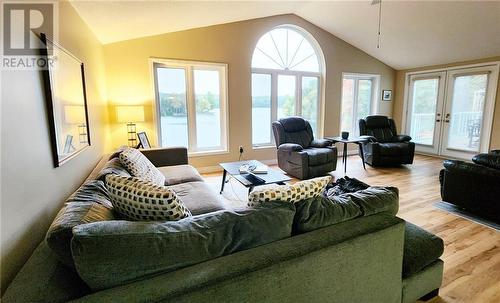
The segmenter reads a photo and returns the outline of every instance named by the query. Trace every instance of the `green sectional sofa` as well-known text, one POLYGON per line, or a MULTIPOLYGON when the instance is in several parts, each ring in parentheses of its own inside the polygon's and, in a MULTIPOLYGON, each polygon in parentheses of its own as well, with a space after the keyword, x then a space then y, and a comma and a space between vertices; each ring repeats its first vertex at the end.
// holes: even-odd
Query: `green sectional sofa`
POLYGON ((142 152, 165 174, 167 185, 174 187, 194 216, 175 222, 132 222, 121 219, 107 202, 105 189, 101 180, 107 174, 127 175, 113 156, 105 156, 79 190, 67 200, 48 232, 47 238, 40 244, 5 292, 1 302, 264 302, 413 302, 422 297, 426 299, 436 295, 442 281, 443 263, 439 258, 443 251, 443 243, 441 239, 395 216, 398 209, 398 191, 394 188, 371 187, 365 190, 328 199, 324 197, 311 198, 295 204, 271 203, 257 209, 233 209, 206 185, 195 169, 187 164, 187 151, 183 148, 146 150, 142 152))

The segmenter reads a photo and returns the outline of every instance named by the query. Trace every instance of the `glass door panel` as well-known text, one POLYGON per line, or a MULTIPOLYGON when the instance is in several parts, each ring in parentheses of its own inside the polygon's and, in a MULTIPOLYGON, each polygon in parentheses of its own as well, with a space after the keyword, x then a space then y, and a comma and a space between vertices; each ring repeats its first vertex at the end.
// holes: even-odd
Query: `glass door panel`
POLYGON ((186 87, 186 71, 182 68, 165 68, 156 68, 156 72, 157 88, 159 104, 159 117, 161 121, 160 125, 161 139, 161 146, 188 146, 188 119, 187 110, 186 87))
POLYGON ((346 131, 351 132, 353 127, 353 111, 355 84, 355 79, 351 78, 344 78, 343 81, 342 91, 341 110, 341 131, 346 131))
POLYGON ((295 107, 296 101, 296 80, 295 76, 287 75, 278 75, 277 96, 277 118, 279 119, 285 117, 292 116, 296 115, 296 111, 295 107))
POLYGON ((488 86, 488 73, 478 74, 450 75, 449 80, 449 101, 447 105, 445 120, 446 125, 445 142, 445 149, 472 153, 476 153, 480 151, 482 134, 485 103, 488 86))
POLYGON ((359 125, 358 121, 367 117, 370 113, 371 104, 372 96, 372 80, 364 79, 359 79, 358 83, 357 92, 357 107, 353 130, 355 135, 359 135, 359 125))
POLYGON ((410 77, 410 90, 407 123, 407 133, 412 137, 412 141, 416 143, 416 150, 421 152, 437 154, 439 151, 439 141, 442 122, 441 118, 444 99, 444 84, 445 72, 440 72, 436 73, 432 73, 415 75, 410 77))

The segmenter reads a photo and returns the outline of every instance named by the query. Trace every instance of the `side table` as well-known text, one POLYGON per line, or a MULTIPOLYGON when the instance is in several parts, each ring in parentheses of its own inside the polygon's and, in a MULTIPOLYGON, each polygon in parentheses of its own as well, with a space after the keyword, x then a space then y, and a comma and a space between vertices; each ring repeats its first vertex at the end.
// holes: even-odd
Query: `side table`
POLYGON ((346 173, 347 163, 347 146, 349 143, 353 143, 358 145, 360 150, 360 156, 362 160, 364 170, 365 169, 366 170, 364 158, 363 145, 361 144, 367 141, 367 139, 357 137, 347 138, 349 139, 344 139, 341 137, 329 137, 325 139, 333 140, 333 144, 338 143, 343 143, 343 150, 342 161, 344 165, 344 173, 346 173))

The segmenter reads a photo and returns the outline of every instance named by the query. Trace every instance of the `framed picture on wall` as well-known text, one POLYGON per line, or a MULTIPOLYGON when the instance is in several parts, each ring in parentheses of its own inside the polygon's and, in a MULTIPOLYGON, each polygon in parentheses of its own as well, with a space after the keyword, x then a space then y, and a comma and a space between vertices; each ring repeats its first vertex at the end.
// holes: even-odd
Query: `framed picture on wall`
POLYGON ((45 34, 41 33, 40 37, 44 45, 40 55, 45 58, 49 62, 54 62, 48 65, 48 69, 42 69, 42 73, 49 126, 50 140, 54 167, 58 167, 75 157, 80 153, 90 146, 90 139, 89 122, 87 102, 85 86, 85 74, 83 61, 79 59, 70 52, 49 39, 45 34), (53 53, 49 54, 49 46, 51 47, 53 53), (79 138, 79 140, 73 140, 73 138, 79 138))
POLYGON ((382 93, 382 100, 385 101, 391 101, 392 97, 392 90, 383 90, 382 93))

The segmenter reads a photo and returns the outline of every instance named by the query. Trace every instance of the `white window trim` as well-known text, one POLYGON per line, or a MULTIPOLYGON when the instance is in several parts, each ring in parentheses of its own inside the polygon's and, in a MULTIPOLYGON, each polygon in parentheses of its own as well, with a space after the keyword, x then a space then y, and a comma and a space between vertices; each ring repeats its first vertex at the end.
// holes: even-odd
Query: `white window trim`
POLYGON ((170 59, 158 58, 149 58, 152 85, 154 97, 153 96, 154 115, 153 119, 156 130, 156 135, 158 146, 161 146, 162 141, 161 124, 159 104, 159 91, 157 86, 156 71, 157 67, 177 68, 184 69, 186 73, 186 105, 188 113, 188 155, 192 157, 221 154, 225 154, 229 153, 229 136, 228 127, 229 123, 228 104, 228 65, 225 63, 220 63, 197 61, 191 61, 170 59), (220 89, 221 145, 213 148, 196 148, 196 116, 189 114, 193 109, 195 102, 193 82, 193 72, 197 67, 206 70, 215 70, 219 71, 220 81, 220 89))
MULTIPOLYGON (((344 91, 343 90, 343 80, 347 78, 357 80, 372 80, 372 92, 369 115, 377 114, 379 111, 379 104, 380 82, 381 76, 377 74, 345 72, 343 71, 341 81, 341 96, 340 109, 339 130, 344 131, 342 128, 342 100, 344 91)), ((354 121, 354 119, 357 115, 357 99, 358 93, 357 89, 358 85, 357 86, 358 81, 355 81, 353 101, 353 109, 352 114, 353 116, 352 127, 349 131, 353 136, 357 136, 360 134, 353 134, 357 129, 356 125, 359 121, 354 121)))
MULTIPOLYGON (((302 107, 301 108, 302 96, 302 77, 318 77, 318 94, 317 117, 317 129, 315 130, 317 138, 322 138, 324 134, 325 92, 324 91, 325 59, 321 47, 315 38, 306 30, 298 26, 291 24, 283 24, 270 29, 261 35, 261 37, 271 31, 278 28, 288 28, 296 31, 303 35, 308 42, 312 45, 318 59, 319 68, 320 72, 297 71, 289 70, 258 68, 251 67, 251 74, 267 74, 271 75, 271 123, 277 120, 277 83, 278 75, 291 75, 296 76, 296 111, 297 115, 301 115, 302 107)), ((272 126, 270 126, 271 136, 271 142, 268 143, 254 144, 252 139, 252 145, 253 149, 262 149, 275 147, 275 140, 272 131, 272 126)))

